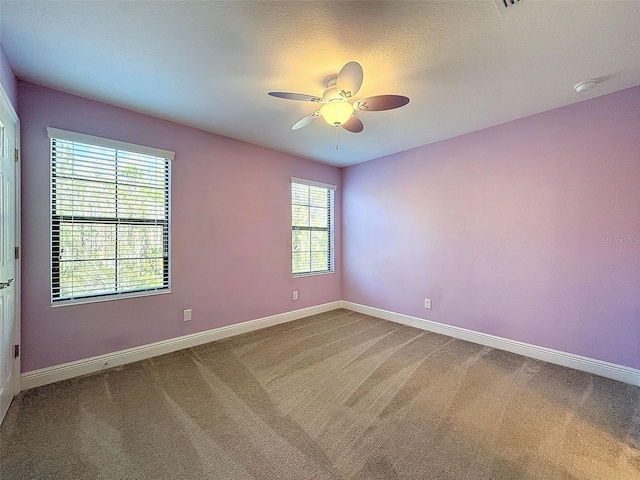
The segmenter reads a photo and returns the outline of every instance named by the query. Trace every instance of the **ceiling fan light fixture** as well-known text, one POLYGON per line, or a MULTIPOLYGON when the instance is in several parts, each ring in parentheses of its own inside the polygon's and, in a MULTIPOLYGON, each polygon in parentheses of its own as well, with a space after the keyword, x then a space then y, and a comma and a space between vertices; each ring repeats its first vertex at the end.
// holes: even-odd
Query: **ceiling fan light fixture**
POLYGON ((354 100, 363 83, 363 69, 359 63, 352 61, 344 65, 338 74, 327 79, 326 84, 326 89, 321 97, 290 92, 267 92, 271 96, 286 99, 306 102, 310 101, 320 105, 316 111, 302 118, 292 126, 292 130, 297 130, 308 125, 321 115, 330 126, 341 127, 352 133, 359 133, 363 131, 363 124, 354 111, 382 111, 396 109, 409 103, 409 98, 401 95, 375 95, 358 100, 354 100))
POLYGON ((335 126, 339 126, 347 122, 350 118, 354 111, 353 105, 348 102, 339 99, 330 101, 322 106, 320 109, 320 113, 328 124, 335 126))

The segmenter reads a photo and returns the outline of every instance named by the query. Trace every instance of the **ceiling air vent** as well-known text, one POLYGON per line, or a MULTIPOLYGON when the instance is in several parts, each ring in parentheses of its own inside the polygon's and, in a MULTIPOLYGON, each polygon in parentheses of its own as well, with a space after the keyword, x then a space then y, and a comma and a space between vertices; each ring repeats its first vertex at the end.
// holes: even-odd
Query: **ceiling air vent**
POLYGON ((497 6, 501 13, 502 13, 511 9, 515 6, 522 2, 524 0, 495 0, 495 2, 497 6))

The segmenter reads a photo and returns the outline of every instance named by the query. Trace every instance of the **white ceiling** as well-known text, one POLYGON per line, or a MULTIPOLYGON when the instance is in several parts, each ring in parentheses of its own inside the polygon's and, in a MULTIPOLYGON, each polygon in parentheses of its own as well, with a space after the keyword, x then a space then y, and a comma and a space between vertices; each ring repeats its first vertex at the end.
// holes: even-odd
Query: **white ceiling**
POLYGON ((338 166, 358 163, 640 84, 640 1, 563 1, 525 0, 501 14, 494 0, 425 2, 241 1, 109 1, 1 1, 1 42, 18 78, 267 147, 338 166), (325 80, 352 59, 364 68, 364 84, 357 98, 386 93, 410 96, 410 104, 394 111, 359 113, 366 129, 358 135, 342 130, 337 151, 335 130, 320 119, 304 129, 292 131, 290 127, 300 118, 315 111, 317 105, 269 97, 266 92, 275 90, 322 95, 325 80), (575 83, 592 78, 603 80, 595 89, 578 95, 572 88, 575 83))

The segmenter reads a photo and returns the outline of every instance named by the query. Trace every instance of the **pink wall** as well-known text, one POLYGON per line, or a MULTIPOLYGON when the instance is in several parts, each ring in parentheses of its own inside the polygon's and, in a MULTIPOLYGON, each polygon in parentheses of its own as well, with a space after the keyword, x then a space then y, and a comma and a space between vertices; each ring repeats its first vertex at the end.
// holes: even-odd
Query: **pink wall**
POLYGON ((338 169, 28 83, 17 82, 22 132, 23 220, 22 372, 336 300, 343 299, 640 369, 640 86, 342 170, 338 169), (51 308, 49 298, 49 144, 45 127, 50 126, 176 151, 173 169, 173 291, 169 295, 51 308), (336 200, 338 250, 335 275, 293 279, 290 274, 289 180, 292 175, 341 185, 336 200), (182 323, 182 309, 193 308, 194 320, 182 323), (423 309, 424 297, 433 298, 432 310, 423 309), (298 302, 291 301, 292 289, 301 291, 298 302))
MULTIPOLYGON (((340 185, 339 169, 147 116, 20 81, 18 87, 22 132, 22 229, 23 249, 22 272, 22 368, 23 372, 214 328, 341 299, 341 253, 338 242, 336 254, 336 274, 293 279, 290 272, 290 177, 295 176, 340 185), (175 151, 175 159, 172 166, 172 294, 51 308, 50 303, 49 216, 49 140, 45 130, 49 126, 175 151), (182 310, 193 308, 193 321, 182 322, 182 310), (299 290, 299 301, 292 301, 292 290, 299 290)), ((340 240, 340 187, 336 195, 337 232, 335 237, 340 240)))
POLYGON ((15 110, 17 110, 17 87, 16 80, 9 62, 1 43, 0 44, 0 82, 15 110))
POLYGON ((345 169, 343 173, 343 299, 358 303, 637 368, 640 368, 640 86, 345 169), (424 297, 433 298, 433 309, 424 309, 424 297))

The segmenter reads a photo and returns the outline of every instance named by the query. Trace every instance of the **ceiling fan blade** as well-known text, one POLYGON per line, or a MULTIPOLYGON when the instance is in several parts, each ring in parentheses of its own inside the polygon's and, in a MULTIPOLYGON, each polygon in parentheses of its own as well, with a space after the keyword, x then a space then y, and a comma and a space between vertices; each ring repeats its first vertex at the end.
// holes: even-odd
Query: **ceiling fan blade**
POLYGON ((382 111, 389 110, 401 107, 409 103, 409 98, 404 96, 396 95, 379 95, 365 98, 358 101, 354 102, 354 109, 361 111, 382 111))
POLYGON ((337 89, 344 98, 351 98, 355 96, 359 90, 363 82, 363 69, 359 63, 353 61, 346 64, 339 72, 336 82, 337 89))
POLYGON ((297 130, 306 126, 313 122, 320 114, 320 112, 318 111, 304 117, 297 122, 292 126, 292 130, 297 130))
POLYGON ((362 122, 356 115, 351 115, 348 121, 341 125, 345 129, 353 133, 359 133, 363 131, 364 127, 362 122))
POLYGON ((275 97, 292 100, 301 101, 309 101, 318 103, 323 102, 322 98, 310 95, 288 92, 268 92, 268 95, 275 97))

